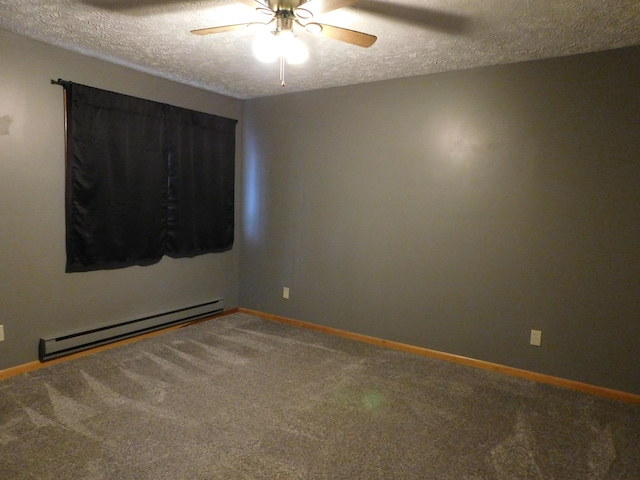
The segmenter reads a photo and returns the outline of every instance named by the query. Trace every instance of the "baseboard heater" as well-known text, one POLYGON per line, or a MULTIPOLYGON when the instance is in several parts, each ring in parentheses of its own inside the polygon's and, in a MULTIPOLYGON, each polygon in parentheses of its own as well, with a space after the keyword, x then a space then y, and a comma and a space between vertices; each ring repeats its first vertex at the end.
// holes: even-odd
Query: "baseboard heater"
POLYGON ((41 338, 39 342, 39 358, 42 362, 135 336, 179 324, 209 317, 222 312, 224 308, 224 299, 217 299, 212 301, 163 313, 118 323, 70 332, 60 335, 41 338))

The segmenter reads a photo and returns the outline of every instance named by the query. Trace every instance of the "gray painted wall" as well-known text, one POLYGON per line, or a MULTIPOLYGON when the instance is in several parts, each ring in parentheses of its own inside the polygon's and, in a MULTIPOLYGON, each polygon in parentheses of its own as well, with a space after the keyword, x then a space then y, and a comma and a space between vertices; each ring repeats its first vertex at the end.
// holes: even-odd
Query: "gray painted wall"
POLYGON ((244 102, 187 87, 0 31, 0 324, 4 325, 6 340, 0 344, 0 369, 36 360, 39 336, 150 314, 224 296, 228 308, 240 306, 640 394, 640 370, 636 365, 640 342, 640 201, 638 193, 640 182, 640 48, 274 97, 244 102), (236 230, 243 231, 241 260, 239 239, 231 252, 188 259, 165 259, 155 266, 76 274, 64 274, 64 160, 62 90, 48 81, 58 77, 128 94, 238 119, 238 160, 244 153, 237 205, 244 204, 236 230), (530 328, 543 330, 542 348, 528 346, 530 328), (282 300, 282 286, 291 287, 291 299, 282 300))
MULTIPOLYGON (((179 260, 166 258, 156 265, 100 272, 65 274, 64 169, 64 136, 62 88, 50 84, 50 80, 59 78, 140 97, 241 120, 242 105, 240 101, 153 77, 122 67, 55 48, 0 31, 0 324, 4 325, 6 341, 0 343, 0 369, 26 363, 37 359, 38 340, 41 336, 61 333, 78 328, 134 318, 223 297, 227 308, 237 307, 239 292, 239 263, 237 242, 232 251, 179 260)), ((241 159, 241 122, 238 127, 238 144, 237 159, 241 159)))
POLYGON ((244 103, 243 247, 241 258, 241 305, 247 308, 640 394, 640 193, 640 47, 609 52, 251 100, 244 103), (529 346, 530 329, 542 329, 542 347, 529 346), (290 287, 290 300, 282 299, 282 286, 290 287))

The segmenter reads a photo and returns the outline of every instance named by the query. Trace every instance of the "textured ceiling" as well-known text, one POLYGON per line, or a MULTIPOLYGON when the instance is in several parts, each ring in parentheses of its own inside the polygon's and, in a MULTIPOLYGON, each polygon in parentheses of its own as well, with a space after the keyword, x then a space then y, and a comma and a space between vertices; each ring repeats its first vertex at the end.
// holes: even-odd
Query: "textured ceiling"
POLYGON ((378 41, 368 49, 310 34, 302 29, 296 32, 311 52, 306 64, 286 66, 286 88, 279 85, 279 64, 262 64, 252 56, 252 42, 257 32, 252 28, 205 36, 192 35, 189 30, 213 26, 264 20, 264 16, 237 0, 0 0, 0 28, 48 43, 124 65, 162 77, 242 99, 461 69, 583 53, 640 44, 640 0, 362 0, 354 6, 333 11, 318 17, 317 21, 377 35, 378 41))

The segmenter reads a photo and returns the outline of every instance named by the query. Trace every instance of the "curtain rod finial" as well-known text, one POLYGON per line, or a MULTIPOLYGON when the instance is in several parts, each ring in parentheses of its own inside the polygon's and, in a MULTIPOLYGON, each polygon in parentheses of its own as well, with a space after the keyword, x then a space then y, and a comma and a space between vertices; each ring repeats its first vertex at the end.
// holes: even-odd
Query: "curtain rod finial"
POLYGON ((64 87, 70 84, 70 83, 71 82, 60 79, 56 80, 52 79, 49 81, 54 85, 59 85, 64 87))

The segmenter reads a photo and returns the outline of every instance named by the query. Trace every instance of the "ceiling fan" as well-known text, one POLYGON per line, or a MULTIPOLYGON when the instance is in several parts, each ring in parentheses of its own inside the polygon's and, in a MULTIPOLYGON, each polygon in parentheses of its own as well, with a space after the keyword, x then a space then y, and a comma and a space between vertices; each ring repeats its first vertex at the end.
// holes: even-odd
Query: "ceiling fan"
POLYGON ((378 40, 376 36, 357 31, 313 21, 314 17, 341 8, 353 5, 360 0, 240 0, 244 3, 256 9, 256 11, 271 18, 265 22, 255 22, 218 26, 192 30, 191 33, 198 35, 206 35, 242 29, 257 25, 274 25, 274 29, 265 37, 256 39, 254 43, 254 52, 259 59, 266 62, 274 61, 280 58, 280 77, 281 85, 285 87, 284 74, 285 63, 302 63, 307 59, 308 53, 305 46, 299 41, 294 33, 294 25, 301 27, 310 33, 321 34, 327 37, 361 47, 368 48, 378 40))

